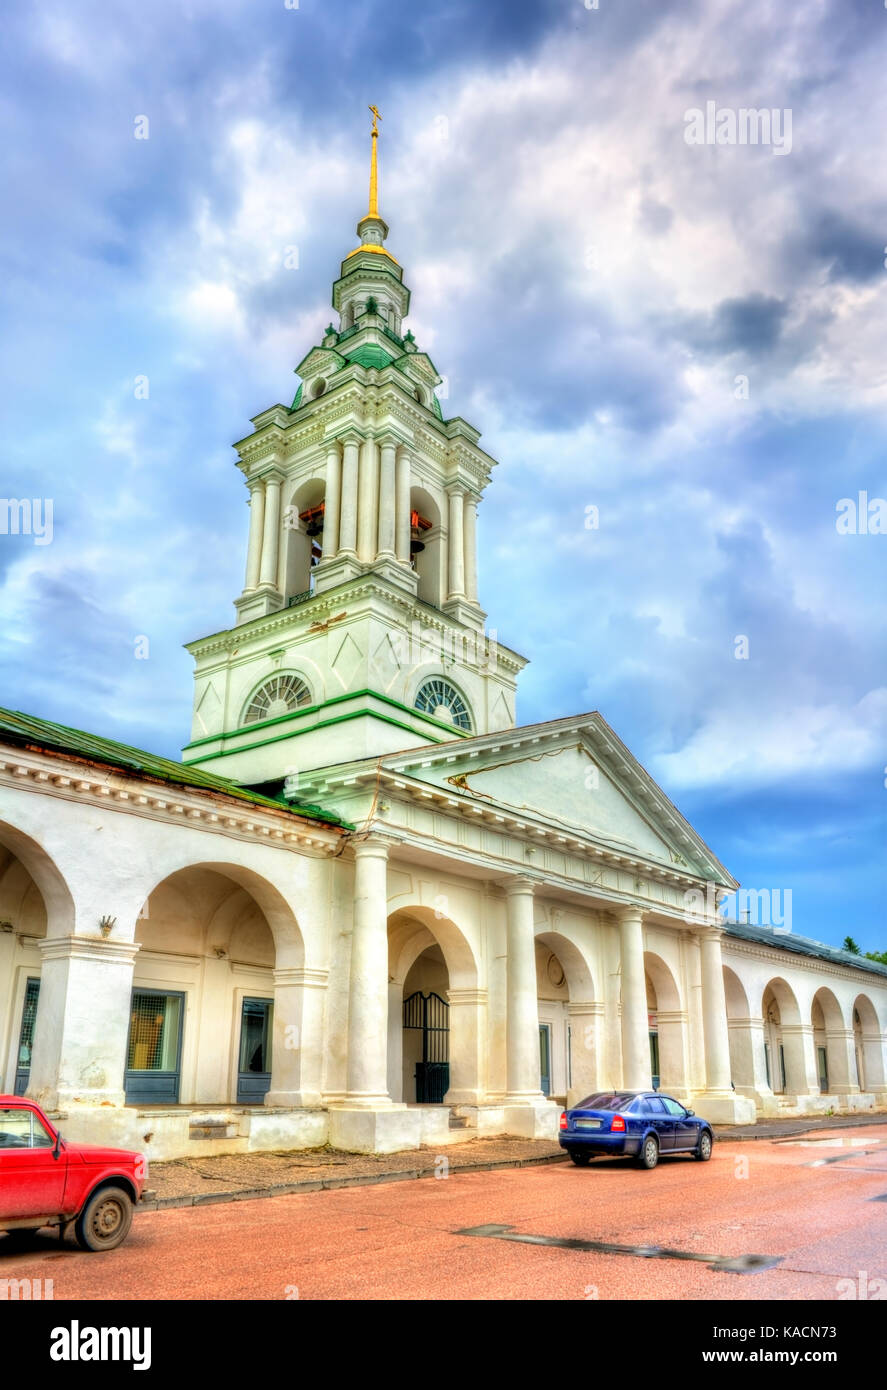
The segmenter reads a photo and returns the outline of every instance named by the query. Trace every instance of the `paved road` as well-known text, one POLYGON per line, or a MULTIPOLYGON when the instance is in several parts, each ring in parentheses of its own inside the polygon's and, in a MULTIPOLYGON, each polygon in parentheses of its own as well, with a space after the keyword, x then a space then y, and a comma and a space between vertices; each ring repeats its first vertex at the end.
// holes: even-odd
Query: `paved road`
POLYGON ((582 1171, 571 1165, 486 1172, 212 1206, 139 1213, 127 1244, 108 1255, 88 1255, 47 1235, 25 1254, 0 1256, 0 1276, 53 1278, 55 1298, 114 1299, 501 1299, 837 1299, 841 1278, 853 1281, 887 1278, 887 1126, 827 1133, 807 1141, 719 1144, 709 1165, 678 1157, 647 1173, 623 1161, 603 1160, 582 1171), (735 1258, 761 1254, 780 1262, 752 1273, 736 1273, 687 1256, 735 1258), (502 1226, 514 1234, 574 1242, 573 1246, 501 1239, 502 1226), (641 1255, 640 1247, 663 1247, 675 1252, 667 1258, 641 1255), (599 1243, 629 1247, 634 1253, 602 1252, 599 1243), (482 1227, 500 1228, 500 1235, 464 1233, 482 1227))

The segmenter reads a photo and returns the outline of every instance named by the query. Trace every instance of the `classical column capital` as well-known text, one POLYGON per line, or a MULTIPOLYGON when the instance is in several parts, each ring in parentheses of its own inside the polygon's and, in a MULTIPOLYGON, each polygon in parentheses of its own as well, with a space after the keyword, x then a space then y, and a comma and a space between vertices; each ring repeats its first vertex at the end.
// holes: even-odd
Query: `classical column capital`
POLYGON ((365 442, 368 436, 365 431, 363 431, 354 426, 348 426, 339 433, 337 437, 343 446, 350 445, 358 447, 365 442))
POLYGON ((328 983, 329 971, 304 967, 280 967, 273 970, 274 985, 314 988, 326 988, 328 983))
POLYGON ((367 858, 374 857, 387 859, 391 850, 399 842, 393 838, 376 833, 371 833, 359 839, 352 839, 351 845, 355 858, 367 858))
POLYGON ((535 891, 537 884, 535 880, 527 876, 513 876, 503 881, 502 884, 505 894, 509 897, 521 894, 528 894, 532 895, 535 891))
POLYGON ((285 470, 281 464, 277 462, 272 462, 250 480, 251 483, 261 483, 266 485, 270 483, 282 484, 286 475, 285 470))
POLYGON ((649 910, 635 904, 615 905, 613 911, 617 921, 621 924, 627 924, 633 922, 639 922, 643 924, 645 917, 649 914, 649 910))

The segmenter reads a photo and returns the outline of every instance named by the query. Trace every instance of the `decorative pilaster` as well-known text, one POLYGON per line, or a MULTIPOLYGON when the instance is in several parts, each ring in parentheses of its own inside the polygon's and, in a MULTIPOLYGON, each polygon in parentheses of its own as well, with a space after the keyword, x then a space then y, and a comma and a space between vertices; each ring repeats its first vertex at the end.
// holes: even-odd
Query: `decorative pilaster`
POLYGON ((28 1095, 49 1110, 80 1106, 120 1107, 125 1104, 124 1085, 134 962, 140 946, 131 942, 92 937, 67 936, 43 939, 37 943, 43 959, 28 1095))
POLYGON ((274 1001, 271 1086, 264 1099, 265 1107, 319 1107, 321 1103, 324 1044, 324 1009, 328 977, 328 971, 302 968, 279 968, 274 970, 274 1001))
POLYGON ((357 550, 359 560, 365 564, 372 563, 376 559, 378 490, 377 447, 374 439, 370 438, 364 441, 360 457, 358 495, 357 550))

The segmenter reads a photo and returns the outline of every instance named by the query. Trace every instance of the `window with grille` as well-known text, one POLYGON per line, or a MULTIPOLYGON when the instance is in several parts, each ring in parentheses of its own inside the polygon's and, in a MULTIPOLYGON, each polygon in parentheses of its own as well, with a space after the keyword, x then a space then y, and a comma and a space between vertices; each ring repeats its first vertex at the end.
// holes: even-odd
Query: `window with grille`
POLYGON ((135 991, 132 997, 131 1016, 127 1063, 127 1071, 162 1071, 171 1072, 177 1070, 181 1009, 181 996, 135 991))
POLYGON ((414 703, 416 709, 444 722, 451 723, 457 727, 466 730, 471 730, 471 718, 467 705, 457 690, 448 682, 439 678, 432 678, 422 683, 416 695, 414 703))
POLYGON ((283 716, 311 703, 311 693, 305 681, 296 675, 289 674, 277 676, 266 681, 252 697, 245 711, 242 721, 243 725, 283 716))
POLYGON ((19 1054, 18 1067, 27 1068, 30 1064, 40 984, 39 978, 29 978, 27 982, 25 999, 23 1009, 19 1045, 19 1054))

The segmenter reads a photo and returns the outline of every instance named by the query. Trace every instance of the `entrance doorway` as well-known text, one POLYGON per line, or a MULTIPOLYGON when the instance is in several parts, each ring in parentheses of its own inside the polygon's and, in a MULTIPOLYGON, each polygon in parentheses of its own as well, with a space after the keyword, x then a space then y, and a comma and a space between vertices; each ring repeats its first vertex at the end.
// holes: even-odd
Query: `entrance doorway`
POLYGON ((271 1079, 271 1027, 273 1004, 269 999, 245 998, 242 1006, 238 1071, 237 1102, 243 1104, 261 1104, 270 1087, 271 1079))
POLYGON ((33 1039, 40 985, 39 977, 30 977, 27 981, 23 1008, 15 1073, 14 1094, 24 1095, 29 1081, 30 1067, 33 1039))
POLYGON ((403 1001, 404 1057, 411 1055, 415 1063, 415 1098, 417 1103, 440 1104, 449 1088, 449 1005, 436 993, 425 994, 421 991, 416 991, 403 1001))
POLYGON ((185 993, 141 989, 133 991, 125 1079, 126 1102, 156 1104, 177 1104, 179 1096, 182 1034, 185 993))

